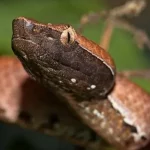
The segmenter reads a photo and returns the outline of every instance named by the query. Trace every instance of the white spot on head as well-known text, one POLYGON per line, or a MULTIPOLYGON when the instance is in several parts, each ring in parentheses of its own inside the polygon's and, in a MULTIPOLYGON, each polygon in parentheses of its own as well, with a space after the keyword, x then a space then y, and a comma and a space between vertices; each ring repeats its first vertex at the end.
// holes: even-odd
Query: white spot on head
POLYGON ((87 90, 90 90, 92 88, 88 87, 87 86, 87 90))
POLYGON ((93 114, 102 119, 104 118, 104 114, 103 116, 98 110, 94 109, 93 112, 93 114))
POLYGON ((61 79, 59 82, 60 83, 62 83, 61 79))
POLYGON ((51 37, 48 37, 48 40, 55 40, 51 37))
POLYGON ((85 110, 87 113, 90 113, 90 108, 88 107, 86 107, 85 110))
POLYGON ((91 89, 95 89, 96 87, 96 85, 91 85, 91 87, 90 85, 91 89))
POLYGON ((89 87, 87 87, 87 90, 95 89, 96 87, 96 85, 92 85, 89 87))
POLYGON ((74 77, 73 79, 72 77, 71 82, 76 83, 76 79, 74 77))

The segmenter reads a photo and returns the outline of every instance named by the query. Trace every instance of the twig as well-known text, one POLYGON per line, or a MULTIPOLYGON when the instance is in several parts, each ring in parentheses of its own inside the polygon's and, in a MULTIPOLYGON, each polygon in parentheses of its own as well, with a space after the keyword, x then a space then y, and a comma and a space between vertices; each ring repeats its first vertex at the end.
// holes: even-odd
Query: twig
POLYGON ((122 71, 118 74, 120 74, 127 77, 127 78, 136 77, 141 78, 150 79, 150 70, 137 70, 133 71, 125 70, 127 71, 122 71))
POLYGON ((130 0, 123 5, 112 9, 112 10, 98 12, 96 13, 91 13, 83 15, 83 16, 80 21, 79 33, 80 32, 82 32, 85 25, 89 23, 95 23, 99 21, 97 20, 103 19, 108 22, 113 24, 113 26, 119 28, 123 28, 123 29, 128 31, 133 34, 135 40, 137 45, 140 49, 143 49, 145 45, 146 46, 150 49, 150 40, 148 36, 145 31, 142 30, 137 28, 129 23, 124 19, 121 17, 125 16, 130 17, 135 17, 139 15, 144 9, 146 6, 146 0, 130 0))
POLYGON ((100 43, 99 45, 107 51, 109 50, 110 43, 113 31, 114 26, 111 22, 107 21, 106 28, 105 26, 104 32, 102 36, 102 40, 101 38, 100 43))
POLYGON ((146 0, 132 0, 128 1, 123 5, 115 8, 111 10, 110 9, 109 15, 112 17, 116 17, 114 18, 119 17, 124 17, 122 16, 133 17, 138 16, 144 9, 146 6, 146 0))

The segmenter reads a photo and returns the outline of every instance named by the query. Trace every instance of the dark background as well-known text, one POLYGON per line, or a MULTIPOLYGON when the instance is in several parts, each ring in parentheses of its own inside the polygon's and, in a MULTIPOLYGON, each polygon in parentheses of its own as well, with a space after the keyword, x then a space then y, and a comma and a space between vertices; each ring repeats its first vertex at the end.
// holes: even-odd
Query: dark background
MULTIPOLYGON (((42 22, 48 23, 65 23, 70 24, 76 28, 80 27, 79 26, 79 21, 82 15, 86 13, 91 12, 99 11, 103 9, 111 8, 117 5, 123 4, 126 0, 63 0, 23 0, 1 0, 0 3, 0 55, 13 55, 11 48, 11 39, 12 31, 11 24, 13 19, 17 17, 22 16, 33 18, 42 22)), ((74 147, 70 144, 61 141, 55 138, 50 137, 31 131, 24 130, 14 126, 8 125, 1 123, 0 126, 0 150, 50 150, 73 149, 74 147)), ((145 49, 146 50, 139 50, 134 42, 131 34, 125 31, 117 28, 114 32, 110 47, 110 52, 116 63, 118 70, 127 70, 146 69, 150 68, 149 58, 150 56, 150 51, 145 49)), ((102 20, 100 23, 95 25, 93 24, 87 26, 84 30, 84 35, 90 39, 98 43, 104 28, 104 24, 102 20)), ((130 20, 130 22, 139 27, 147 31, 147 33, 150 33, 150 22, 149 18, 150 2, 148 2, 148 6, 141 15, 137 18, 130 20)), ((148 80, 140 79, 134 79, 135 83, 136 82, 146 90, 150 92, 150 85, 148 80)))

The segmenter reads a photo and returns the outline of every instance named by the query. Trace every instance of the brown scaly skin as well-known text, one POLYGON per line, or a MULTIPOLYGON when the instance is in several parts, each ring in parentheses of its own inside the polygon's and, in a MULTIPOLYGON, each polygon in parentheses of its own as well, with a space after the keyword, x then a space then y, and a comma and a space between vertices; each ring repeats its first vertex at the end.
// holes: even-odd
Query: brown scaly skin
MULTIPOLYGON (((18 59, 11 57, 0 57, 0 79, 1 83, 0 98, 0 111, 1 109, 0 118, 4 122, 16 124, 24 128, 32 129, 37 131, 39 130, 51 136, 61 137, 61 139, 65 139, 74 144, 78 145, 82 147, 90 147, 91 149, 98 150, 102 147, 101 145, 101 141, 97 136, 97 140, 93 138, 94 133, 87 127, 80 122, 79 122, 77 118, 73 116, 69 110, 67 111, 63 104, 59 105, 52 104, 49 100, 54 98, 55 99, 54 95, 47 93, 44 88, 39 85, 30 79, 26 72, 24 70, 18 59), (59 120, 59 128, 57 122, 55 128, 54 127, 53 122, 49 122, 51 114, 54 114, 58 116, 59 120), (84 135, 78 139, 76 135, 84 135), (74 134, 74 136, 70 137, 69 134, 72 135, 74 134), (70 131, 68 134, 68 136, 66 131, 70 131), (38 107, 40 109, 34 109, 38 107), (33 92, 36 91, 36 94, 33 92), (7 78, 7 80, 3 79, 7 78)), ((127 87, 123 84, 133 84, 125 79, 123 79, 121 84, 117 84, 119 85, 115 87, 120 89, 120 85, 121 86, 127 87)), ((105 132, 106 134, 112 131, 106 127, 105 132)), ((99 107, 92 103, 91 109, 99 107)), ((147 150, 150 148, 148 147, 142 150, 147 150)), ((119 75, 118 77, 118 82, 120 82, 119 75)), ((113 139, 113 137, 110 137, 110 141, 113 139)), ((53 101, 56 102, 58 101, 53 101)))
POLYGON ((101 142, 102 142, 101 138, 97 137, 95 133, 89 128, 80 121, 77 117, 73 115, 71 111, 65 107, 63 103, 58 100, 53 94, 49 92, 43 87, 32 80, 30 78, 23 68, 21 64, 17 58, 9 57, 0 57, 0 79, 1 83, 0 90, 0 120, 4 121, 8 123, 16 124, 24 128, 30 129, 42 132, 47 134, 51 136, 55 136, 64 140, 66 140, 76 145, 83 147, 88 147, 94 150, 98 150, 101 146, 101 142))
POLYGON ((107 100, 101 100, 103 101, 95 100, 92 102, 87 101, 76 103, 74 99, 70 96, 64 95, 69 101, 73 109, 76 110, 84 122, 95 131, 98 135, 103 137, 113 145, 114 145, 119 149, 127 149, 131 150, 140 149, 140 147, 145 146, 149 142, 150 136, 150 131, 149 127, 150 121, 150 114, 148 113, 150 109, 150 95, 148 94, 142 89, 135 84, 130 81, 122 76, 117 75, 116 80, 116 84, 113 90, 109 95, 107 100), (122 111, 119 110, 124 110, 122 111))
MULTIPOLYGON (((25 127, 30 129, 39 130, 48 134, 52 136, 60 136, 65 139, 73 143, 78 145, 87 147, 87 146, 91 147, 95 149, 99 149, 100 145, 100 140, 95 141, 91 138, 89 132, 93 135, 92 131, 80 122, 73 116, 64 109, 63 105, 57 105, 51 104, 50 98, 57 99, 52 94, 48 94, 43 87, 40 86, 30 79, 20 63, 16 58, 6 57, 1 57, 0 62, 0 78, 1 82, 0 99, 1 119, 11 123, 19 124, 21 127, 25 127), (85 132, 85 136, 88 135, 87 140, 83 138, 83 142, 81 139, 75 138, 74 139, 66 136, 66 131, 61 136, 59 132, 64 131, 62 130, 68 129, 72 130, 74 128, 86 131, 85 132), (58 114, 60 122, 60 127, 57 132, 57 128, 52 129, 47 126, 52 126, 48 121, 50 117, 50 114, 54 114, 58 114), (4 80, 5 77, 8 80, 4 80), (46 105, 48 101, 49 105, 46 105), (40 109, 34 109, 38 107, 40 109), (71 115, 72 116, 68 116, 68 114, 71 115), (36 94, 33 92, 36 91, 36 94)), ((120 81, 119 76, 117 81, 122 84, 117 84, 116 88, 120 88, 120 86, 127 87, 123 84, 133 84, 125 79, 120 81)), ((100 105, 98 106, 93 103, 90 109, 96 108, 102 106, 100 105)), ((104 134, 112 132, 106 128, 104 134)), ((112 137, 110 136, 110 142, 112 137)), ((91 118, 93 117, 91 113, 91 118)), ((56 102, 58 101, 53 101, 56 102)))
POLYGON ((38 130, 52 136, 60 137, 69 141, 74 144, 85 147, 89 147, 92 149, 98 149, 103 146, 101 144, 101 140, 98 136, 96 140, 96 134, 94 135, 93 131, 84 125, 72 114, 70 110, 65 107, 63 103, 62 103, 52 94, 47 92, 47 90, 29 78, 18 59, 10 57, 0 57, 0 71, 1 69, 0 77, 1 84, 0 97, 0 108, 1 112, 0 115, 0 119, 9 123, 13 123, 17 124, 22 127, 30 129, 38 130), (53 123, 53 116, 58 118, 53 123), (7 78, 7 80, 3 79, 7 78))
MULTIPOLYGON (((57 55, 59 55, 59 53, 55 56, 57 50, 62 51, 66 51, 70 50, 75 51, 73 46, 71 50, 67 48, 70 47, 74 44, 78 43, 78 47, 74 47, 80 49, 85 53, 89 53, 92 55, 88 55, 80 60, 85 59, 85 66, 90 60, 94 60, 97 69, 101 68, 99 64, 102 58, 106 57, 102 57, 104 53, 102 55, 102 49, 98 46, 89 41, 76 33, 72 27, 64 25, 46 25, 21 17, 13 21, 13 32, 12 47, 15 53, 19 58, 22 62, 25 68, 32 77, 49 89, 53 91, 63 102, 67 103, 72 110, 81 118, 84 123, 94 130, 97 135, 101 136, 105 139, 111 144, 115 146, 119 149, 130 150, 134 150, 139 149, 148 143, 150 139, 150 131, 149 127, 150 121, 150 115, 146 112, 149 112, 150 108, 150 96, 145 91, 122 76, 117 76, 116 80, 116 84, 113 90, 107 95, 105 99, 100 99, 103 97, 92 97, 90 100, 83 97, 80 92, 77 99, 75 95, 77 91, 73 90, 69 91, 66 90, 68 85, 64 84, 63 88, 54 80, 59 78, 59 74, 55 74, 56 69, 59 65, 59 69, 64 71, 63 74, 63 83, 66 83, 65 76, 67 77, 64 66, 63 56, 60 56, 61 60, 57 59, 57 55), (58 65, 54 70, 53 65, 53 59, 58 60, 54 62, 58 65), (47 47, 49 42, 54 44, 53 47, 47 47), (48 38, 46 34, 48 32, 49 36, 48 38), (82 97, 83 99, 82 100, 78 100, 82 97), (83 42, 85 44, 83 47, 83 42), (52 31, 50 33, 48 31, 52 31), (56 41, 56 43, 52 42, 56 41)), ((111 61, 111 57, 102 63, 104 63, 101 71, 105 70, 105 67, 110 69, 107 73, 110 71, 112 72, 107 77, 109 81, 109 76, 112 80, 112 75, 114 72, 114 68, 111 68, 113 63, 111 61), (107 60, 110 60, 109 64, 107 60)), ((76 66, 68 66, 71 67, 70 71, 70 75, 74 78, 71 68, 76 66)), ((74 55, 74 52, 72 58, 80 57, 80 55, 74 55)), ((73 82, 70 87, 72 89, 76 84, 73 82)), ((71 65, 71 60, 67 59, 68 64, 71 65)), ((97 87, 95 87, 93 91, 98 92, 97 87)), ((86 92, 87 96, 90 92, 88 88, 86 92)), ((82 75, 83 67, 80 74, 77 75, 82 75)), ((96 78, 98 74, 94 76, 96 78)), ((107 82, 105 86, 107 87, 107 82)), ((107 88, 104 90, 108 90, 107 88)))

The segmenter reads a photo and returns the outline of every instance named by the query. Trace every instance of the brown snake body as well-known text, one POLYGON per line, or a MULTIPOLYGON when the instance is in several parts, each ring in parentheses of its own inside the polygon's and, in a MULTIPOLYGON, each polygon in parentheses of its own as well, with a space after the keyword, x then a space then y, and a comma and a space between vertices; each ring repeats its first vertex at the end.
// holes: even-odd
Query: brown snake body
POLYGON ((52 93, 50 93, 44 88, 31 79, 25 71, 20 63, 17 58, 4 56, 0 58, 0 79, 1 83, 0 98, 0 120, 10 123, 16 124, 24 128, 31 129, 43 132, 51 136, 54 136, 65 139, 76 145, 83 147, 91 147, 91 149, 96 149, 100 147, 101 139, 97 137, 95 133, 92 130, 82 123, 79 120, 76 116, 72 115, 71 111, 65 107, 63 103, 58 100, 52 93))
MULTIPOLYGON (((9 123, 14 123, 24 128, 32 129, 34 130, 43 132, 51 136, 56 136, 67 140, 74 144, 79 145, 85 147, 91 147, 91 149, 98 149, 103 146, 101 146, 101 139, 89 128, 80 121, 78 117, 72 115, 71 111, 65 107, 63 103, 59 101, 52 93, 50 93, 38 84, 30 79, 26 72, 24 70, 20 62, 16 58, 10 57, 1 57, 0 62, 0 71, 1 69, 0 77, 1 82, 0 99, 0 108, 1 112, 0 115, 0 119, 9 123), (33 94, 35 90, 37 94, 33 94), (5 77, 8 80, 4 80, 5 77)), ((126 79, 122 80, 118 75, 117 81, 121 84, 117 84, 116 89, 121 88, 120 86, 126 87, 127 84, 131 84, 131 88, 129 91, 133 89, 135 85, 126 79)), ((103 133, 107 136, 107 134, 112 133, 112 130, 106 127, 103 133)), ((145 101, 150 95, 145 96, 145 101)), ((91 109, 95 108, 94 102, 91 109)), ((117 95, 120 93, 114 93, 114 96, 117 95)), ((111 141, 113 137, 110 137, 110 141, 111 141)), ((142 92, 141 88, 138 89, 142 92)), ((85 113, 84 111, 80 113, 85 113)), ((122 128, 120 125, 120 129, 122 128)))

